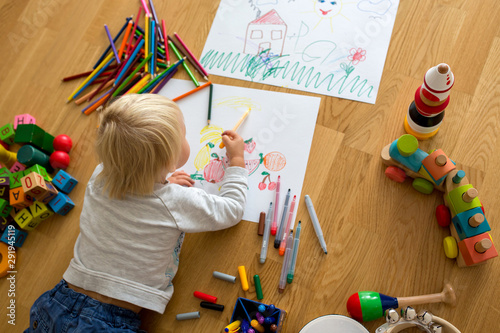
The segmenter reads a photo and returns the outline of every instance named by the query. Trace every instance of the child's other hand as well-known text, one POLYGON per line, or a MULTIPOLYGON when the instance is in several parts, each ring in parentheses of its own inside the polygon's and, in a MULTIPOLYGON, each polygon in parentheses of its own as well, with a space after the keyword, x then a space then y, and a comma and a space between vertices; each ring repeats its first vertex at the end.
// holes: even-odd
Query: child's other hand
POLYGON ((181 171, 177 171, 175 172, 169 177, 167 179, 170 183, 177 184, 183 186, 192 187, 195 182, 187 173, 182 170, 181 171))
POLYGON ((230 165, 233 166, 245 167, 244 158, 244 141, 242 137, 232 130, 227 130, 222 133, 222 140, 226 148, 226 152, 230 162, 230 165))

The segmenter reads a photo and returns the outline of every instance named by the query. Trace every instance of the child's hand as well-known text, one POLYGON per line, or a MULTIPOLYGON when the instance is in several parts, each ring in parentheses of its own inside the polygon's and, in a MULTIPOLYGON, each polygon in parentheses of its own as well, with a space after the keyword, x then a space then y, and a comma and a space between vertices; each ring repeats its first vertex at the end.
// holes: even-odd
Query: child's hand
POLYGON ((192 187, 195 182, 187 173, 181 170, 182 171, 177 171, 175 172, 169 177, 167 179, 170 183, 177 184, 183 186, 192 187))
POLYGON ((222 133, 222 140, 226 148, 227 156, 230 161, 230 165, 233 166, 245 167, 244 158, 244 141, 241 136, 236 133, 235 131, 231 130, 227 130, 222 133))

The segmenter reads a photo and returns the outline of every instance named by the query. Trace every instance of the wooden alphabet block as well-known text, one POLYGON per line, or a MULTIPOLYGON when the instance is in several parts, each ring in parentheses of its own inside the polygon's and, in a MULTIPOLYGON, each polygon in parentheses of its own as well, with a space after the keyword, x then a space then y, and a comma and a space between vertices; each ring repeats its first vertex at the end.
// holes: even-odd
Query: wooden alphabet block
POLYGON ((64 216, 65 215, 74 207, 74 204, 70 198, 65 194, 61 192, 59 192, 55 198, 51 201, 49 203, 49 207, 56 213, 64 216))
POLYGON ((36 123, 36 119, 32 116, 29 114, 23 114, 15 116, 14 121, 14 125, 13 125, 15 130, 17 129, 18 125, 23 124, 34 124, 36 123))
POLYGON ((50 210, 48 206, 41 202, 35 201, 29 208, 34 220, 38 221, 42 221, 48 218, 54 214, 53 211, 50 210))
POLYGON ((26 231, 21 230, 14 228, 6 228, 4 231, 0 240, 1 241, 7 244, 12 243, 16 247, 21 247, 23 244, 28 234, 26 231))
POLYGON ((9 145, 14 144, 15 132, 13 125, 9 123, 0 128, 0 140, 1 140, 9 145))
POLYGON ((50 182, 46 182, 47 191, 44 193, 40 195, 35 197, 36 200, 45 204, 47 204, 57 196, 58 192, 56 188, 50 182))
POLYGON ((78 182, 76 179, 69 174, 63 170, 59 170, 55 177, 53 179, 53 183, 56 187, 58 189, 64 193, 69 194, 74 187, 75 187, 78 182))
POLYGON ((14 224, 14 220, 13 219, 10 215, 6 217, 0 217, 0 234, 3 233, 3 232, 8 225, 13 224, 14 224))
POLYGON ((47 171, 44 167, 37 164, 36 164, 25 170, 28 174, 32 172, 35 172, 42 176, 46 182, 50 182, 52 181, 52 177, 49 175, 47 171))
POLYGON ((42 220, 34 220, 32 215, 31 214, 29 208, 24 208, 18 213, 14 219, 17 224, 23 229, 29 231, 34 229, 41 221, 42 220))
POLYGON ((12 165, 11 169, 10 167, 10 172, 14 173, 16 172, 23 171, 27 168, 25 166, 17 161, 12 165))
POLYGON ((0 199, 0 217, 8 217, 12 209, 12 207, 7 200, 3 199, 0 199))
POLYGON ((11 189, 21 187, 21 179, 24 175, 24 173, 23 171, 19 171, 19 172, 9 174, 10 187, 11 189))
POLYGON ((21 177, 21 182, 25 195, 28 195, 32 197, 40 196, 48 190, 44 178, 36 172, 32 172, 22 178, 21 177))
POLYGON ((11 206, 22 209, 31 205, 33 200, 30 196, 27 195, 26 196, 22 187, 17 187, 19 188, 11 189, 10 192, 10 202, 11 206))
POLYGON ((6 177, 4 176, 8 177, 11 172, 10 172, 8 168, 4 167, 0 168, 0 177, 6 177))
POLYGON ((0 176, 0 198, 5 200, 10 201, 10 192, 9 194, 10 188, 10 179, 7 175, 7 177, 2 176, 1 178, 0 176))

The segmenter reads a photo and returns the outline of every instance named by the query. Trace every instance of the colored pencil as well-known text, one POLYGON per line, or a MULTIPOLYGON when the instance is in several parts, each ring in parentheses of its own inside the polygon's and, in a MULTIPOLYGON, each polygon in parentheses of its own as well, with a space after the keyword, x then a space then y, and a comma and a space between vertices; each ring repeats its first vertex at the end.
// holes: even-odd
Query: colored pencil
MULTIPOLYGON (((121 64, 121 62, 120 60, 115 46, 108 27, 105 23, 104 26, 104 27, 111 46, 116 60, 118 64, 121 64)), ((128 23, 127 24, 128 26, 128 23)))
POLYGON ((111 91, 111 89, 109 89, 109 90, 102 94, 97 100, 90 104, 85 107, 82 111, 82 113, 86 113, 87 115, 86 111, 93 108, 95 106, 94 110, 99 106, 101 105, 104 100, 111 91))
POLYGON ((145 74, 146 73, 142 72, 140 73, 136 73, 133 79, 122 89, 121 90, 116 96, 112 96, 112 98, 122 96, 136 84, 140 81, 145 74))
POLYGON ((170 59, 168 47, 167 35, 166 30, 165 22, 162 18, 162 22, 163 34, 165 37, 163 41, 164 43, 165 52, 167 64, 167 66, 170 66, 170 59))
POLYGON ((104 71, 112 62, 116 60, 117 59, 111 58, 106 65, 102 67, 96 75, 92 78, 84 85, 81 88, 73 97, 74 98, 75 98, 81 94, 99 75, 100 73, 104 72, 104 71))
POLYGON ((120 81, 120 80, 126 72, 135 58, 137 58, 137 55, 139 51, 144 43, 144 39, 143 41, 141 36, 140 39, 134 49, 132 53, 128 59, 124 67, 121 71, 116 78, 116 82, 120 81))
POLYGON ((155 46, 156 46, 156 36, 155 21, 152 19, 150 19, 150 35, 151 37, 150 42, 151 40, 150 46, 151 50, 151 54, 153 54, 152 58, 150 60, 150 71, 153 78, 154 76, 156 71, 155 64, 156 53, 157 53, 155 46))
MULTIPOLYGON (((69 76, 63 78, 62 81, 65 82, 73 80, 79 78, 87 76, 93 72, 93 70, 91 71, 84 72, 82 73, 76 74, 69 76)), ((118 66, 114 64, 115 65, 110 65, 108 68, 109 70, 114 69, 118 66)), ((110 72, 105 72, 101 74, 101 76, 105 76, 110 74, 112 72, 108 71, 110 72)))
POLYGON ((151 55, 150 55, 141 62, 135 69, 121 84, 115 91, 112 96, 113 97, 117 96, 119 93, 128 83, 141 68, 144 67, 147 62, 148 62, 151 55))
MULTIPOLYGON (((92 100, 103 88, 106 84, 108 82, 115 76, 116 72, 118 72, 119 68, 117 67, 114 72, 113 72, 109 75, 106 78, 96 90, 93 94, 88 97, 88 101, 92 100)), ((114 83, 114 78, 113 81, 114 83)))
MULTIPOLYGON (((165 58, 165 51, 162 46, 160 42, 159 45, 157 41, 157 49, 159 57, 163 59, 165 58)), ((144 35, 144 31, 138 26, 136 31, 136 35, 139 36, 144 35)))
POLYGON ((132 71, 133 71, 133 68, 139 59, 137 56, 133 61, 132 64, 120 81, 115 81, 116 83, 113 87, 113 88, 110 94, 104 103, 108 103, 106 102, 113 97, 114 92, 118 89, 122 82, 128 74, 132 71))
MULTIPOLYGON (((242 116, 233 128, 233 129, 231 130, 236 131, 243 122, 247 117, 249 114, 251 110, 251 108, 249 108, 242 116)), ((225 146, 223 142, 222 141, 218 147, 222 149, 225 146)))
POLYGON ((81 84, 77 87, 67 99, 67 102, 70 102, 78 91, 98 73, 102 67, 106 65, 109 61, 109 60, 113 58, 113 54, 111 52, 92 72, 81 84))
MULTIPOLYGON (((144 48, 145 52, 145 56, 146 58, 149 54, 150 49, 149 45, 150 39, 149 31, 150 25, 149 20, 149 16, 147 13, 145 16, 145 24, 144 37, 145 43, 144 48)), ((148 63, 145 68, 146 72, 150 72, 149 65, 148 63)))
POLYGON ((202 75, 204 75, 202 71, 198 66, 197 64, 191 56, 184 48, 183 46, 179 44, 176 40, 169 36, 168 37, 169 41, 171 41, 177 49, 182 55, 186 56, 188 60, 197 72, 198 72, 202 75))
POLYGON ((128 47, 127 45, 126 55, 128 56, 130 55, 133 42, 135 35, 135 33, 140 16, 142 9, 142 8, 140 5, 139 8, 137 16, 134 22, 134 26, 130 35, 130 37, 128 41, 128 47))
POLYGON ((207 121, 207 125, 210 125, 211 119, 212 104, 213 88, 213 84, 210 84, 209 100, 208 113, 207 121))
POLYGON ((158 30, 159 37, 162 41, 164 38, 160 28, 160 23, 157 16, 154 5, 152 0, 149 0, 149 4, 151 8, 151 13, 152 11, 153 18, 156 24, 156 26, 158 30))
MULTIPOLYGON (((196 79, 191 71, 187 66, 186 62, 183 62, 182 64, 187 73, 197 88, 198 86, 199 88, 200 84, 196 79)), ((169 45, 178 59, 180 59, 182 58, 178 51, 170 39, 169 41, 169 45)))
POLYGON ((188 92, 173 99, 171 100, 173 101, 177 101, 194 93, 207 87, 211 85, 212 84, 210 81, 188 92))
MULTIPOLYGON (((113 40, 113 42, 116 42, 123 32, 127 26, 130 19, 131 21, 132 17, 127 17, 125 23, 120 30, 113 40)), ((111 45, 108 46, 108 47, 103 53, 99 59, 93 67, 94 70, 103 60, 109 52, 111 49, 111 45)))
POLYGON ((151 15, 151 14, 147 5, 145 1, 146 0, 141 0, 142 5, 145 11, 146 16, 147 15, 151 15))
MULTIPOLYGON (((97 91, 97 88, 95 88, 95 89, 91 91, 73 102, 77 105, 79 105, 86 101, 90 100, 89 97, 92 96, 93 93, 97 91)), ((110 79, 112 80, 107 81, 102 89, 106 89, 111 86, 114 82, 114 79, 110 79)))
POLYGON ((165 77, 183 62, 184 62, 185 59, 183 58, 169 68, 164 71, 163 72, 148 83, 142 88, 138 92, 138 94, 140 94, 153 85, 157 82, 165 77))
POLYGON ((177 72, 178 71, 178 67, 176 67, 176 68, 159 83, 158 83, 154 89, 151 93, 153 94, 157 94, 168 82, 177 72))
POLYGON ((124 94, 126 95, 135 93, 141 89, 149 80, 151 76, 150 73, 146 73, 146 75, 135 85, 128 91, 124 94))
POLYGON ((188 54, 192 57, 192 60, 196 63, 199 70, 201 70, 201 72, 200 73, 204 75, 204 79, 207 80, 208 80, 208 74, 201 64, 183 41, 179 35, 175 32, 174 31, 174 35, 180 43, 184 48, 188 54))
POLYGON ((121 58, 124 51, 125 45, 127 41, 133 25, 133 21, 131 19, 128 23, 128 25, 125 31, 125 34, 118 52, 118 58, 121 58))
MULTIPOLYGON (((130 56, 133 55, 134 57, 138 54, 136 52, 134 55, 134 52, 137 46, 140 42, 142 38, 142 36, 140 36, 137 42, 132 50, 132 54, 128 54, 125 58, 125 60, 122 64, 119 71, 116 74, 115 80, 116 79, 118 79, 118 77, 122 72, 123 70, 127 71, 129 66, 130 66, 130 61, 132 61, 133 57, 130 56), (125 68, 126 67, 128 68, 125 68)), ((128 47, 128 44, 127 45, 128 47)))

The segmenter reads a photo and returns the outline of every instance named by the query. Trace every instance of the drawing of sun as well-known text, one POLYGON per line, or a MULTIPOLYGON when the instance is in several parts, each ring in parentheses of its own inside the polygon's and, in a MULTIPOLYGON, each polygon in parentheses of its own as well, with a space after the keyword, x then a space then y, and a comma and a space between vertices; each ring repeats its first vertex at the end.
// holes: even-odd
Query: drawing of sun
POLYGON ((347 3, 342 0, 331 1, 327 0, 312 0, 314 4, 313 11, 307 13, 314 13, 320 18, 312 30, 316 29, 320 23, 324 21, 328 21, 330 26, 331 32, 333 32, 333 23, 334 17, 339 16, 339 15, 343 17, 348 20, 350 20, 342 14, 343 5, 355 3, 353 2, 349 2, 347 3))

